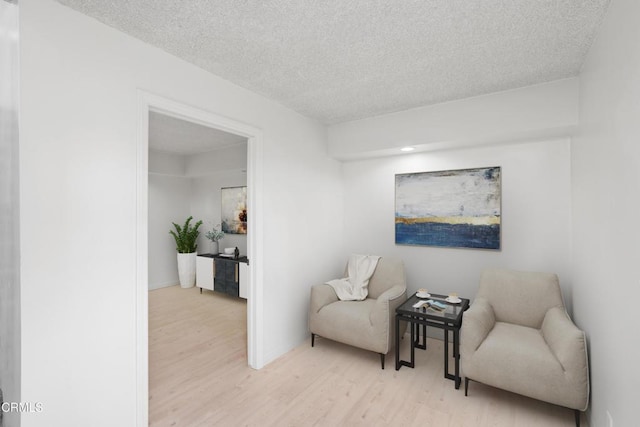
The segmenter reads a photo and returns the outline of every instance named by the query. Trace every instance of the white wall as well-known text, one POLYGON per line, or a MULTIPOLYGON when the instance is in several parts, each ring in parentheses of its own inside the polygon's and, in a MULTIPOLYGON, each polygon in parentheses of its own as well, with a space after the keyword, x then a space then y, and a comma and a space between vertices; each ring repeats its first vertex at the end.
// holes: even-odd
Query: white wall
POLYGON ((306 316, 310 285, 325 279, 328 271, 339 270, 342 262, 334 252, 341 227, 342 202, 339 164, 326 155, 325 127, 271 101, 243 89, 50 0, 25 0, 21 2, 22 132, 20 152, 22 260, 22 400, 43 402, 43 413, 23 415, 22 426, 132 426, 136 419, 136 177, 137 89, 143 90, 260 128, 263 136, 262 164, 264 241, 264 317, 263 328, 264 362, 268 362, 307 338, 306 316))
POLYGON ((576 322, 587 331, 590 349, 591 381, 591 426, 607 426, 607 410, 616 426, 638 425, 637 403, 638 396, 640 348, 637 343, 637 326, 640 322, 636 303, 640 298, 640 275, 638 270, 640 231, 636 224, 640 210, 640 60, 638 17, 640 13, 640 2, 633 0, 613 0, 581 73, 580 132, 572 147, 574 282, 573 290, 576 322))
MULTIPOLYGON (((230 187, 246 186, 247 182, 247 176, 245 172, 239 171, 226 171, 211 174, 199 177, 191 178, 191 214, 197 219, 203 219, 202 231, 198 239, 198 253, 210 253, 211 247, 211 241, 205 238, 205 232, 215 226, 220 230, 221 216, 221 188, 230 187)), ((238 247, 241 255, 247 255, 247 235, 233 234, 225 234, 225 237, 219 241, 219 250, 221 251, 226 247, 238 247)))
MULTIPOLYGON (((221 188, 247 186, 247 144, 240 144, 204 153, 187 157, 185 174, 191 178, 192 191, 191 204, 191 214, 196 218, 204 221, 198 241, 198 253, 210 253, 211 243, 205 236, 206 231, 221 224, 221 188)), ((226 247, 237 247, 242 255, 247 255, 247 235, 227 234, 219 243, 219 251, 226 247)))
POLYGON ((329 128, 329 153, 334 157, 345 160, 396 154, 398 149, 404 146, 413 146, 419 151, 430 151, 499 143, 512 143, 516 141, 531 141, 564 137, 571 134, 578 125, 578 78, 571 78, 548 83, 433 105, 395 113, 334 125, 329 128))
POLYGON ((184 175, 192 177, 203 176, 208 175, 214 172, 218 173, 225 171, 246 171, 247 165, 247 143, 240 143, 240 144, 229 146, 204 153, 187 156, 184 175))
MULTIPOLYGON (((148 228, 148 281, 150 290, 175 285, 179 283, 178 275, 175 239, 169 234, 169 230, 173 229, 172 221, 182 226, 185 220, 191 213, 191 179, 184 177, 149 173, 148 199, 149 205, 148 228)), ((193 222, 198 221, 195 217, 193 222)))
POLYGON ((456 290, 461 296, 473 299, 477 290, 480 274, 484 268, 495 267, 534 271, 557 272, 565 291, 571 283, 570 268, 570 224, 571 220, 570 191, 570 143, 567 139, 540 142, 414 154, 380 159, 347 162, 344 166, 345 194, 345 238, 347 252, 368 253, 398 257, 404 260, 408 282, 408 291, 412 292, 422 287, 443 295, 456 290), (395 200, 395 174, 415 172, 483 167, 500 166, 502 170, 502 247, 500 251, 399 245, 395 244, 394 204, 395 200))
MULTIPOLYGON (((20 384, 21 333, 20 322, 20 287, 19 182, 19 54, 18 5, 0 1, 0 189, 0 388, 2 392, 2 402, 21 402, 20 384)), ((8 412, 0 411, 0 424, 9 427, 16 427, 20 425, 20 415, 14 411, 8 412)))
POLYGON ((405 261, 410 292, 423 286, 440 293, 456 291, 461 295, 474 298, 481 270, 488 267, 501 267, 525 270, 556 272, 560 277, 567 306, 571 311, 571 244, 570 135, 578 126, 578 80, 574 78, 394 113, 330 126, 328 133, 329 150, 332 155, 344 159, 361 159, 344 163, 345 197, 345 252, 376 253, 401 257, 405 261), (404 246, 395 246, 394 205, 394 175, 400 173, 469 168, 483 166, 502 166, 502 251, 404 246), (415 146, 416 154, 399 155, 399 148, 407 145, 415 146), (396 156, 366 160, 383 154, 396 156))
POLYGON ((176 176, 185 176, 186 174, 187 160, 185 155, 157 150, 150 148, 148 154, 148 167, 149 173, 153 173, 176 176))

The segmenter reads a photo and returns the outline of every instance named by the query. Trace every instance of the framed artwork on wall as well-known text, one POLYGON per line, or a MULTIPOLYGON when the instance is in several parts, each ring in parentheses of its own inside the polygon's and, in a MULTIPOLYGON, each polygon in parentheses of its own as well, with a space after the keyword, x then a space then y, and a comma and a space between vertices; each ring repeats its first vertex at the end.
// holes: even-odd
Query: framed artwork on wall
POLYGON ((501 167, 486 167, 482 168, 401 174, 395 175, 395 244, 467 248, 500 250, 501 244, 501 167))
POLYGON ((247 234, 247 186, 233 187, 221 188, 221 221, 222 231, 229 234, 247 234))

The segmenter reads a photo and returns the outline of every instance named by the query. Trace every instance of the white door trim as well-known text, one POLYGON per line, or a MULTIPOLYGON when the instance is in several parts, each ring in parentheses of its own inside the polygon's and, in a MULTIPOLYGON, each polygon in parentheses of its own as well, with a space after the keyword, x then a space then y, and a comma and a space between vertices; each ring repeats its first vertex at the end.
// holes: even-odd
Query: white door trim
POLYGON ((255 369, 264 367, 264 348, 262 344, 263 330, 263 271, 262 267, 263 241, 262 204, 263 135, 260 128, 140 90, 139 89, 138 94, 137 165, 136 250, 136 339, 137 413, 136 420, 139 427, 148 426, 148 258, 148 136, 149 111, 155 111, 178 118, 240 135, 248 138, 247 184, 248 224, 248 236, 249 279, 247 306, 247 343, 248 365, 255 369))

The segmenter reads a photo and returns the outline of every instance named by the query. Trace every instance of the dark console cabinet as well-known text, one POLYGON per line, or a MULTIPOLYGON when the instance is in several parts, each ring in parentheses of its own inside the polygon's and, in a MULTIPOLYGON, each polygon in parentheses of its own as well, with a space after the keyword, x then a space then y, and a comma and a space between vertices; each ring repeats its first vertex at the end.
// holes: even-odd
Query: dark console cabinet
POLYGON ((239 296, 239 267, 238 262, 224 259, 215 259, 214 291, 228 294, 234 296, 239 296))
POLYGON ((196 275, 196 285, 202 289, 207 289, 227 294, 246 299, 249 274, 248 265, 248 260, 246 257, 230 258, 217 254, 202 254, 197 256, 196 275))

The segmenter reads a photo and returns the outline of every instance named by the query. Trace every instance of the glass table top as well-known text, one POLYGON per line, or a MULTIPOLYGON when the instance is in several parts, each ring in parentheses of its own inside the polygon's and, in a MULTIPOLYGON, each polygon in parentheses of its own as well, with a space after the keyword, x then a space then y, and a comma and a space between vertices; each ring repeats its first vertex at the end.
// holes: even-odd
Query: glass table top
POLYGON ((405 302, 396 309, 396 313, 404 315, 429 318, 435 320, 450 321, 454 322, 460 318, 462 313, 469 307, 469 300, 465 298, 460 298, 460 303, 451 303, 446 301, 447 295, 431 294, 430 298, 419 298, 414 294, 405 302), (414 305, 421 303, 419 307, 414 307, 414 305), (442 309, 437 308, 442 307, 442 309))

